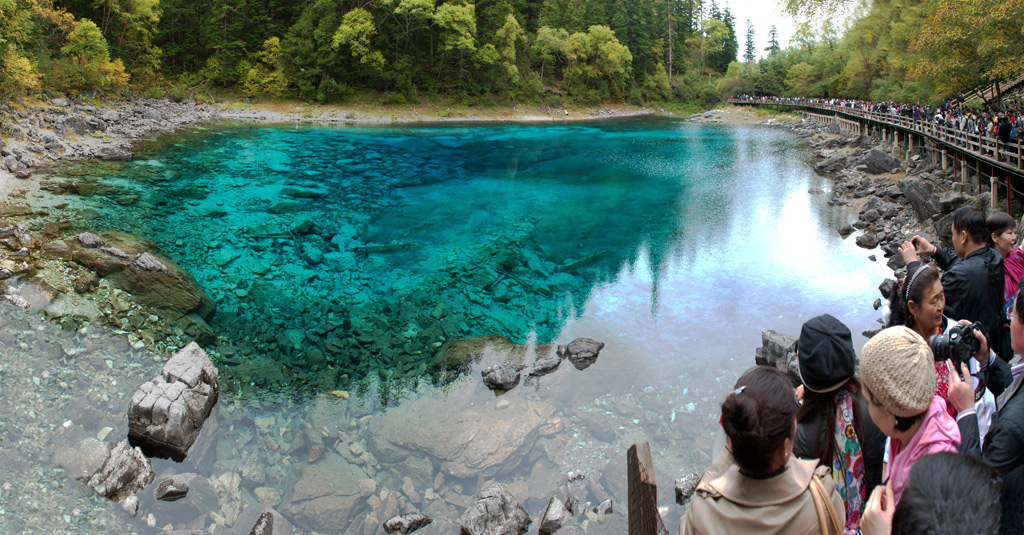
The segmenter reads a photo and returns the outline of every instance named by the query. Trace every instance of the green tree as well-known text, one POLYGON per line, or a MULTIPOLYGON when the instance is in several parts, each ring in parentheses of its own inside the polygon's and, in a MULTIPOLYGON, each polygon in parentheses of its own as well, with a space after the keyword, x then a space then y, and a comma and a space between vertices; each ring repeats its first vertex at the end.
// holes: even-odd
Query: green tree
POLYGON ((382 51, 374 49, 372 41, 377 36, 378 32, 371 15, 368 11, 362 8, 356 8, 346 14, 333 37, 333 46, 338 47, 342 45, 348 45, 353 58, 357 58, 361 64, 366 65, 374 71, 379 71, 383 69, 385 61, 382 51))
POLYGON ((71 71, 65 81, 68 88, 83 89, 97 87, 104 90, 116 90, 128 84, 128 76, 120 60, 110 61, 108 45, 97 25, 88 18, 76 22, 67 38, 67 42, 60 51, 71 60, 71 71))
POLYGON ((745 63, 749 64, 753 62, 756 58, 755 46, 754 42, 755 38, 755 29, 750 19, 747 19, 747 29, 746 34, 745 49, 743 58, 745 63))
POLYGON ((811 87, 816 81, 816 74, 813 66, 805 62, 801 62, 793 65, 789 68, 785 81, 786 86, 789 88, 789 94, 793 96, 799 96, 801 97, 809 95, 811 87))

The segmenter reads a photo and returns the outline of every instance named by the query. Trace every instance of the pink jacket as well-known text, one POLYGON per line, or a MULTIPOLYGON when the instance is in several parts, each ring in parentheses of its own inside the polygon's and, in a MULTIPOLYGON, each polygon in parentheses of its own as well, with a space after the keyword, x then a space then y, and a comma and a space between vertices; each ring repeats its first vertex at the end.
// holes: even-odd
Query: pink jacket
POLYGON ((897 439, 891 440, 892 456, 884 478, 888 480, 893 491, 895 500, 898 503, 909 477, 910 471, 915 462, 926 455, 944 452, 957 453, 961 439, 958 427, 955 421, 946 410, 946 401, 935 395, 917 432, 904 447, 897 439))

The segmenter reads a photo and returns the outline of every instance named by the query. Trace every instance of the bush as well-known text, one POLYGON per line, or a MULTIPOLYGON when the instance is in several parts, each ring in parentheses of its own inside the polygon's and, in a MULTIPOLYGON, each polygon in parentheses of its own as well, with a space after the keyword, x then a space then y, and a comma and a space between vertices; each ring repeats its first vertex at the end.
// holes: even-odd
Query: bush
POLYGON ((322 103, 342 103, 351 98, 354 93, 353 89, 348 85, 343 83, 339 84, 332 78, 326 78, 320 85, 317 91, 316 98, 317 102, 322 103))

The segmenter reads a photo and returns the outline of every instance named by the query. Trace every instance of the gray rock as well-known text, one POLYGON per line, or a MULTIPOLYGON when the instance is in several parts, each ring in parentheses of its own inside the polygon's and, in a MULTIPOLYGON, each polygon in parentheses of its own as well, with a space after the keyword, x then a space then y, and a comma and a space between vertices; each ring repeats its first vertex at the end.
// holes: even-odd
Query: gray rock
POLYGON ((604 500, 596 506, 594 507, 593 512, 600 515, 607 515, 613 513, 613 500, 610 498, 604 500))
POLYGON ((878 310, 881 306, 881 300, 880 298, 876 298, 872 305, 874 310, 878 310))
POLYGON ((100 119, 107 123, 116 123, 121 119, 120 114, 116 111, 109 109, 103 111, 99 116, 100 119))
POLYGON ((848 156, 841 154, 842 155, 837 155, 823 161, 815 165, 815 171, 824 174, 834 174, 848 167, 848 156))
POLYGON ((887 278, 880 284, 878 288, 882 296, 886 299, 890 299, 892 292, 896 287, 897 281, 893 279, 887 278))
POLYGON ((940 196, 938 202, 939 211, 944 213, 953 211, 970 201, 970 197, 968 195, 954 191, 947 191, 940 196))
POLYGON ((274 515, 268 511, 260 515, 256 523, 250 531, 250 535, 273 535, 273 525, 274 515))
POLYGON ((100 494, 115 501, 124 501, 127 497, 137 493, 154 480, 155 474, 150 462, 143 454, 139 448, 132 448, 126 439, 117 444, 107 444, 108 456, 100 469, 88 478, 87 483, 91 486, 100 494))
POLYGON ((796 353, 796 346, 797 338, 790 335, 779 333, 773 330, 762 330, 762 346, 755 350, 755 364, 773 366, 787 374, 795 387, 801 383, 796 353))
POLYGON ((563 527, 572 517, 571 513, 567 510, 563 502, 557 496, 551 498, 541 518, 539 529, 539 533, 543 535, 553 534, 563 527))
POLYGON ((538 357, 529 373, 530 376, 542 376, 553 372, 558 368, 563 358, 555 351, 538 357))
POLYGON ((568 344, 559 346, 557 351, 560 358, 568 358, 578 370, 582 370, 592 365, 597 359, 605 344, 588 338, 577 338, 568 344))
POLYGON ((139 254, 139 255, 132 264, 132 267, 142 271, 155 272, 164 272, 169 271, 167 267, 155 257, 147 252, 139 254))
POLYGON ((695 491, 700 479, 700 474, 696 473, 689 473, 680 478, 676 479, 675 484, 675 493, 676 503, 680 505, 686 505, 690 500, 695 491))
POLYGON ((877 221, 882 215, 876 210, 872 209, 870 210, 864 211, 859 215, 860 219, 864 221, 869 223, 877 221))
POLYGON ((855 243, 862 248, 871 249, 875 248, 885 237, 883 233, 864 233, 856 238, 855 243))
POLYGON ((79 114, 75 114, 64 119, 63 124, 69 130, 72 135, 84 135, 90 133, 93 129, 86 119, 86 118, 79 114))
POLYGON ((574 515, 578 515, 584 512, 586 501, 588 494, 586 476, 582 471, 572 471, 567 474, 567 497, 565 505, 569 512, 574 515))
POLYGON ((854 232, 855 232, 855 228, 849 223, 844 223, 838 230, 840 236, 844 239, 846 238, 854 232))
POLYGON ((154 497, 158 500, 170 502, 176 501, 188 495, 189 487, 186 482, 177 482, 171 477, 160 482, 154 492, 154 497))
POLYGON ((163 121, 164 119, 163 115, 157 110, 150 109, 143 112, 143 118, 148 120, 159 121, 163 121))
POLYGON ((132 159, 132 153, 122 149, 115 147, 106 146, 99 149, 96 155, 97 159, 108 161, 128 161, 132 159))
POLYGON ((923 222, 927 221, 938 212, 938 206, 932 198, 932 188, 928 183, 917 177, 907 177, 899 181, 898 184, 905 197, 917 215, 919 220, 923 222))
POLYGON ((854 161, 851 166, 870 174, 876 174, 888 173, 899 167, 899 161, 883 151, 877 148, 873 148, 854 161))
POLYGON ((139 499, 135 494, 126 498, 122 503, 122 509, 128 516, 133 517, 137 516, 140 503, 139 499))
POLYGON ((89 232, 83 232, 77 236, 78 241, 82 244, 83 247, 90 248, 97 248, 107 245, 99 236, 89 232))
POLYGON ((68 107, 69 103, 67 99, 60 97, 56 98, 52 98, 51 102, 54 106, 63 107, 68 107))
POLYGON ((383 523, 383 527, 388 534, 398 532, 403 535, 411 533, 432 522, 431 517, 416 513, 411 513, 400 516, 393 517, 383 523))
POLYGON ((140 386, 131 399, 128 412, 129 438, 152 452, 154 456, 171 457, 177 460, 183 459, 201 431, 202 426, 219 396, 218 372, 203 350, 194 342, 187 346, 166 363, 160 376, 140 386))
POLYGON ((461 515, 459 522, 463 528, 463 535, 490 535, 494 534, 513 535, 521 535, 525 534, 531 521, 529 515, 503 485, 495 484, 474 496, 474 503, 461 515))
POLYGON ((12 173, 16 173, 26 168, 24 164, 18 159, 13 155, 9 155, 4 158, 3 161, 4 166, 12 173))
POLYGON ((489 366, 481 371, 484 384, 493 390, 507 391, 518 385, 524 366, 511 361, 506 361, 502 363, 489 366))

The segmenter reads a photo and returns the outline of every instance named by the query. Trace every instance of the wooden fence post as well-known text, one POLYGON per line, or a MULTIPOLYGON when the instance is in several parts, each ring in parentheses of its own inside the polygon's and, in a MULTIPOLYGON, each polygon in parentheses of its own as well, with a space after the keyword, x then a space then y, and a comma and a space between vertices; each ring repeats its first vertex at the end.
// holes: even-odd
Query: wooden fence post
POLYGON ((657 488, 649 443, 632 444, 627 453, 628 511, 628 535, 668 535, 668 531, 664 524, 657 507, 657 488))

